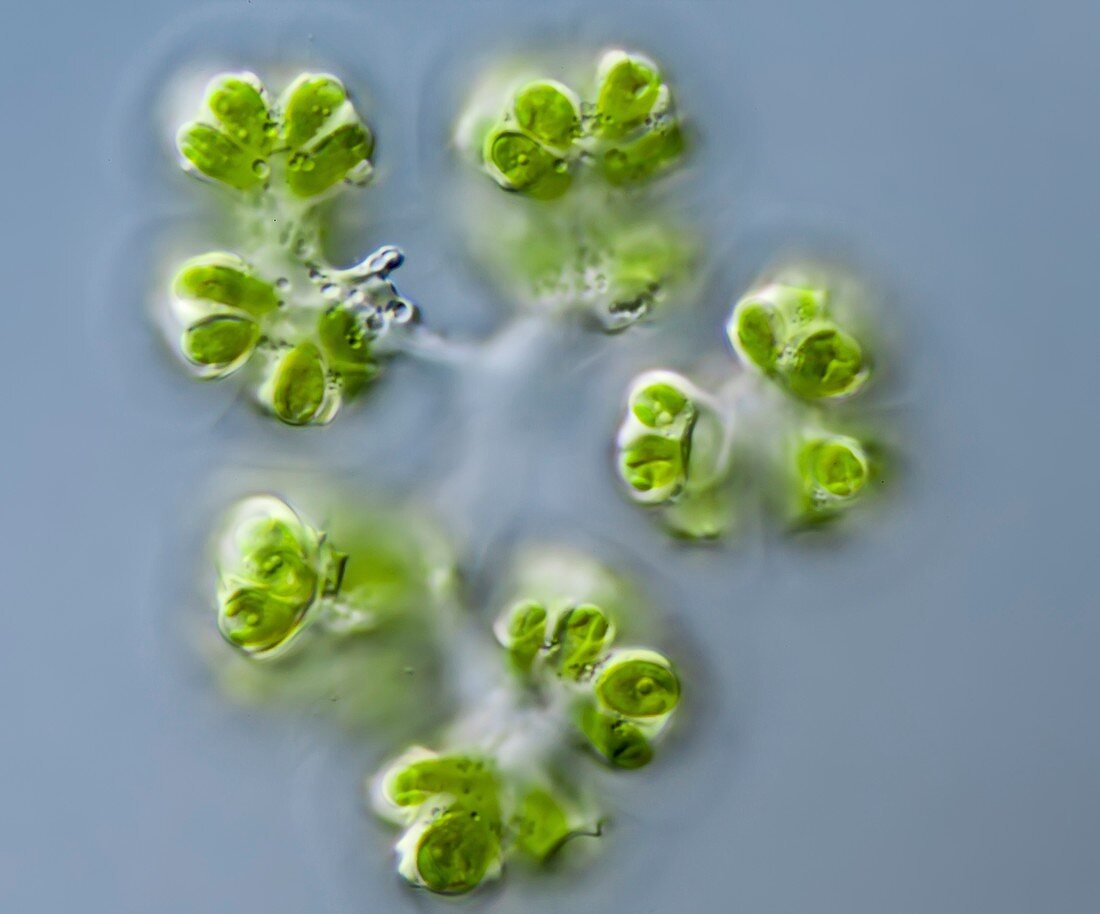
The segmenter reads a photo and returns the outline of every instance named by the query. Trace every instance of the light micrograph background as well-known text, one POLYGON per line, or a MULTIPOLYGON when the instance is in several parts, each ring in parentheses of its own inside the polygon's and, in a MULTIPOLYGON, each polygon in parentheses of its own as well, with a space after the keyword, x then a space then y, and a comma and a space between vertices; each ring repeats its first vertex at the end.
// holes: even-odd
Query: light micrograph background
MULTIPOLYGON (((277 479, 285 495, 325 477, 375 495, 414 499, 456 537, 480 593, 519 539, 553 537, 599 552, 634 574, 661 611, 688 690, 682 720, 649 769, 605 780, 615 818, 593 863, 580 871, 511 879, 461 904, 498 911, 999 912, 1093 912, 1100 889, 1100 738, 1096 725, 1100 592, 1095 573, 1097 499, 1094 341, 1100 331, 1095 289, 1100 13, 1085 3, 897 2, 382 2, 281 8, 258 0, 197 8, 174 0, 78 4, 43 1, 6 9, 3 33, 5 209, 4 622, 0 664, 0 909, 17 913, 434 911, 449 903, 410 891, 393 872, 391 832, 362 809, 359 780, 398 746, 334 726, 322 702, 299 716, 231 704, 217 692, 183 622, 201 597, 194 574, 217 498, 277 479), (448 368, 406 358, 394 363, 374 393, 322 431, 281 428, 217 386, 190 383, 162 350, 142 311, 161 256, 180 238, 206 239, 207 193, 175 168, 156 106, 175 75, 191 66, 330 68, 345 79, 378 137, 376 186, 345 195, 336 247, 349 259, 391 242, 407 251, 399 282, 437 330, 473 339, 504 323, 510 308, 467 262, 445 201, 451 165, 442 144, 464 80, 501 50, 601 47, 612 42, 640 48, 661 60, 700 139, 681 193, 708 246, 699 303, 661 328, 608 337, 549 327, 529 351, 530 372, 516 390, 456 386, 448 368), (608 451, 629 377, 659 359, 677 370, 723 353, 722 320, 761 266, 794 243, 838 254, 867 271, 886 293, 881 320, 897 337, 898 373, 888 406, 906 461, 880 511, 825 547, 786 538, 758 523, 716 548, 673 544, 618 492, 608 451)), ((470 617, 487 630, 493 607, 473 606, 470 617)))

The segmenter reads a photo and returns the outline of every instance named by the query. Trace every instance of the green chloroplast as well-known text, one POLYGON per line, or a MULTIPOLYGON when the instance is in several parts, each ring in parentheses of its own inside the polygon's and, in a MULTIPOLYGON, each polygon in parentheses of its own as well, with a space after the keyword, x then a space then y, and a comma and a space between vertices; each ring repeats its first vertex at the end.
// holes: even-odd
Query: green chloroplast
POLYGON ((167 326, 183 359, 199 379, 218 379, 237 374, 261 408, 289 426, 327 424, 346 401, 366 389, 388 357, 401 348, 417 318, 417 308, 401 296, 389 277, 404 259, 398 249, 384 246, 351 268, 336 268, 325 258, 320 205, 346 188, 365 184, 372 174, 373 134, 358 114, 342 82, 329 74, 303 73, 275 98, 252 73, 225 73, 211 80, 197 118, 181 126, 176 139, 181 167, 223 189, 238 243, 233 250, 207 251, 179 265, 170 283, 167 326))

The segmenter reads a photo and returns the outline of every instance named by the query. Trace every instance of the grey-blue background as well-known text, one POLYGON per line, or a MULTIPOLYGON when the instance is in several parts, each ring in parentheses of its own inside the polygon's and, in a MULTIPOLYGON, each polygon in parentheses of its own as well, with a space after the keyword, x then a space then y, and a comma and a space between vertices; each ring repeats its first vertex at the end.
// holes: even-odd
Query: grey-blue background
MULTIPOLYGON (((219 697, 184 642, 174 637, 212 477, 228 485, 261 467, 368 479, 380 491, 411 492, 439 470, 439 449, 456 425, 445 372, 415 363, 397 366, 375 399, 319 434, 291 432, 226 403, 227 391, 194 387, 160 357, 140 310, 156 240, 193 216, 202 191, 177 174, 151 128, 154 101, 174 71, 196 59, 257 67, 278 59, 337 68, 360 93, 380 138, 380 185, 355 200, 367 245, 393 240, 410 252, 400 280, 438 328, 484 332, 507 312, 457 259, 454 226, 437 217, 438 147, 464 57, 523 42, 638 44, 666 63, 703 140, 694 178, 713 257, 696 320, 713 344, 731 298, 784 237, 828 237, 885 278, 906 356, 901 404, 910 458, 902 490, 873 523, 831 551, 808 550, 760 531, 718 550, 675 550, 614 492, 604 450, 627 373, 591 386, 542 365, 550 400, 587 403, 579 420, 560 410, 560 454, 508 520, 520 534, 548 526, 631 556, 672 614, 708 694, 658 763, 621 789, 622 808, 599 864, 579 878, 510 884, 468 903, 497 910, 829 912, 1094 912, 1100 904, 1100 776, 1097 547, 1096 291, 1100 64, 1096 4, 923 0, 919 2, 472 3, 364 2, 302 14, 259 1, 193 9, 175 0, 81 4, 40 1, 6 8, 2 30, 4 222, 3 646, 0 650, 0 910, 16 913, 399 911, 437 906, 399 885, 386 850, 392 836, 359 809, 357 778, 388 748, 342 736, 320 722, 234 707, 219 697)), ((595 357, 632 340, 575 338, 560 349, 595 357)))

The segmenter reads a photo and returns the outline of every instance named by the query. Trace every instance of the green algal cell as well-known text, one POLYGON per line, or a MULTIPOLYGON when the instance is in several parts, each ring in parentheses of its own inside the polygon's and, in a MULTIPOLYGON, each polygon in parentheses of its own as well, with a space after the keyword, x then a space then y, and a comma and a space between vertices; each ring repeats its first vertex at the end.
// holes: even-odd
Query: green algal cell
POLYGON ((276 519, 265 519, 254 523, 240 538, 241 562, 236 574, 261 587, 280 599, 299 604, 307 604, 313 600, 318 588, 318 573, 314 566, 310 549, 291 525, 276 519))
POLYGON ((782 344, 783 320, 770 305, 761 301, 745 301, 736 308, 735 323, 735 332, 740 351, 764 372, 770 374, 774 371, 782 344))
POLYGON ((421 760, 406 767, 393 777, 390 790, 393 803, 402 807, 418 806, 433 796, 444 794, 470 808, 476 809, 489 820, 499 818, 499 783, 495 774, 483 761, 465 756, 440 756, 421 760))
POLYGON ((557 646, 557 666, 562 675, 575 679, 580 678, 604 653, 613 635, 612 629, 605 615, 597 606, 586 604, 570 609, 560 617, 556 627, 554 640, 557 646))
POLYGON ((661 221, 644 220, 617 228, 609 239, 607 271, 616 300, 611 306, 612 310, 631 297, 648 301, 651 306, 656 303, 655 295, 669 292, 688 278, 694 253, 694 241, 680 228, 661 221))
POLYGON ((313 420, 320 412, 325 399, 326 387, 326 378, 323 358, 317 346, 310 342, 305 342, 298 345, 283 357, 275 369, 272 397, 272 406, 276 415, 283 421, 292 425, 306 424, 313 420))
POLYGON ((329 119, 347 99, 346 91, 339 81, 329 76, 304 74, 287 90, 283 105, 283 117, 282 140, 288 146, 296 150, 314 138, 329 119))
POLYGON ((868 478, 868 464, 867 457, 858 443, 851 439, 837 437, 825 439, 816 439, 806 442, 802 447, 798 456, 798 466, 805 487, 810 493, 823 492, 838 499, 854 498, 863 488, 868 478))
POLYGON ((562 807, 550 792, 541 788, 534 788, 525 792, 519 801, 511 822, 516 847, 536 861, 543 862, 551 856, 568 840, 572 833, 567 816, 562 807))
POLYGON ((785 285, 780 285, 777 289, 776 296, 779 307, 792 323, 806 323, 824 314, 827 297, 827 290, 814 288, 785 285))
POLYGON ((341 545, 346 545, 349 553, 344 570, 341 589, 346 602, 366 608, 380 619, 409 618, 436 604, 439 599, 433 583, 433 575, 442 571, 445 582, 449 566, 449 556, 432 537, 423 537, 424 531, 400 518, 383 515, 375 517, 358 516, 349 531, 341 531, 341 545))
POLYGON ((623 54, 616 57, 606 72, 599 90, 596 105, 601 130, 603 134, 610 137, 621 136, 642 123, 653 108, 659 95, 661 80, 657 71, 640 59, 623 54))
POLYGON ((358 392, 377 374, 378 368, 372 357, 369 335, 359 317, 343 305, 335 305, 320 315, 317 326, 318 336, 329 363, 341 376, 344 392, 349 394, 358 392))
POLYGON ((242 191, 252 190, 263 185, 267 174, 266 169, 255 167, 256 156, 236 143, 221 131, 206 124, 194 122, 183 126, 178 134, 177 143, 181 154, 199 171, 209 177, 242 191))
POLYGON ((320 534, 303 524, 286 504, 272 497, 258 497, 242 502, 237 511, 243 514, 223 543, 219 564, 218 623, 220 631, 232 643, 253 657, 277 656, 302 631, 322 598, 338 592, 345 557, 331 548, 320 534))
POLYGON ((580 118, 576 105, 563 86, 551 81, 539 81, 527 85, 516 94, 513 107, 517 122, 534 137, 547 145, 558 148, 568 147, 579 134, 580 118))
POLYGON ((239 190, 249 191, 264 186, 270 170, 266 159, 272 150, 275 128, 260 84, 247 74, 226 74, 214 80, 206 95, 206 108, 199 120, 183 125, 177 136, 177 146, 184 159, 195 169, 209 177, 239 190))
POLYGON ((195 259, 181 269, 174 282, 174 292, 181 298, 214 302, 238 309, 258 318, 278 308, 279 300, 275 288, 270 284, 248 273, 243 261, 238 266, 231 266, 224 262, 230 260, 230 255, 217 254, 195 259))
POLYGON ((671 488, 670 496, 683 485, 685 478, 685 468, 687 457, 687 441, 652 435, 646 435, 638 438, 622 449, 619 456, 620 474, 630 487, 642 493, 671 488))
POLYGON ((247 318, 228 315, 217 315, 199 321, 184 331, 181 344, 185 355, 198 365, 228 369, 235 367, 250 354, 259 336, 259 329, 254 322, 247 318))
POLYGON ((513 664, 520 672, 529 670, 536 656, 546 641, 547 612, 545 606, 535 601, 526 601, 516 605, 511 611, 507 627, 508 647, 513 664))
POLYGON ((552 199, 560 196, 568 189, 571 179, 565 162, 554 156, 537 142, 526 135, 515 131, 503 130, 491 133, 486 139, 484 154, 485 160, 495 169, 500 183, 508 189, 520 192, 537 199, 552 199))
POLYGON ((225 638, 248 653, 257 654, 273 650, 288 640, 300 629, 309 607, 308 603, 295 602, 281 599, 262 587, 249 587, 236 591, 226 599, 219 615, 219 628, 225 638))
POLYGON ((633 141, 606 149, 601 160, 601 169, 606 180, 613 185, 624 185, 644 182, 682 155, 684 147, 683 133, 676 121, 668 121, 657 125, 633 141))
POLYGON ((694 408, 686 396, 680 391, 668 384, 658 383, 646 387, 635 395, 631 404, 631 410, 638 420, 650 428, 662 428, 672 424, 694 408))
POLYGON ((273 146, 275 129, 266 102, 257 86, 238 76, 226 76, 214 83, 207 97, 208 105, 228 137, 246 150, 263 157, 269 154, 273 146))
POLYGON ((607 762, 616 767, 629 770, 640 768, 648 764, 653 758, 652 746, 637 726, 616 715, 604 714, 591 705, 586 705, 580 714, 580 728, 593 747, 607 762))
POLYGON ((419 877, 429 890, 442 894, 460 894, 470 891, 479 885, 500 854, 499 839, 479 813, 460 808, 443 814, 423 831, 416 850, 416 866, 419 877))
POLYGON ((654 654, 654 660, 631 657, 613 661, 600 675, 595 684, 595 692, 603 704, 609 709, 630 718, 648 718, 662 716, 672 711, 679 701, 680 691, 679 681, 668 662, 654 654))
POLYGON ((691 495, 667 506, 661 518, 669 532, 675 536, 691 540, 709 540, 717 538, 729 529, 735 518, 735 505, 733 497, 728 487, 718 485, 697 491, 692 491, 691 495))
POLYGON ((830 398, 852 393, 861 386, 867 375, 862 349, 856 339, 834 326, 826 324, 790 342, 780 365, 790 388, 797 395, 811 399, 830 398))
POLYGON ((362 321, 358 316, 343 305, 335 305, 322 313, 318 320, 318 335, 330 360, 336 363, 346 363, 356 365, 365 365, 371 363, 371 354, 369 337, 362 321))
POLYGON ((316 196, 349 177, 369 161, 373 148, 373 137, 362 124, 353 123, 341 126, 315 143, 311 148, 300 150, 291 155, 287 167, 287 184, 292 193, 301 197, 316 196))

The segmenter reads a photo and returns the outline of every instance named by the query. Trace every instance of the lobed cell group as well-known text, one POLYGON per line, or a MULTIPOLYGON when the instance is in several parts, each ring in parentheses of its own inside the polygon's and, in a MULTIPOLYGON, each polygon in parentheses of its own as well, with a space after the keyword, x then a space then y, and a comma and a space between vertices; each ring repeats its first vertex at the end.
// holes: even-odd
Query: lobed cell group
POLYGON ((197 119, 181 126, 176 139, 181 167, 223 189, 230 212, 228 223, 240 241, 234 250, 207 251, 189 259, 176 270, 168 291, 165 324, 178 352, 197 377, 209 380, 239 375, 255 403, 289 426, 319 425, 329 422, 344 404, 368 387, 418 314, 416 307, 400 295, 389 276, 404 260, 398 248, 383 247, 350 268, 338 268, 325 259, 321 205, 348 187, 365 184, 372 172, 373 135, 357 113, 341 81, 328 74, 303 73, 274 99, 254 74, 233 73, 216 76, 209 85, 197 119))

